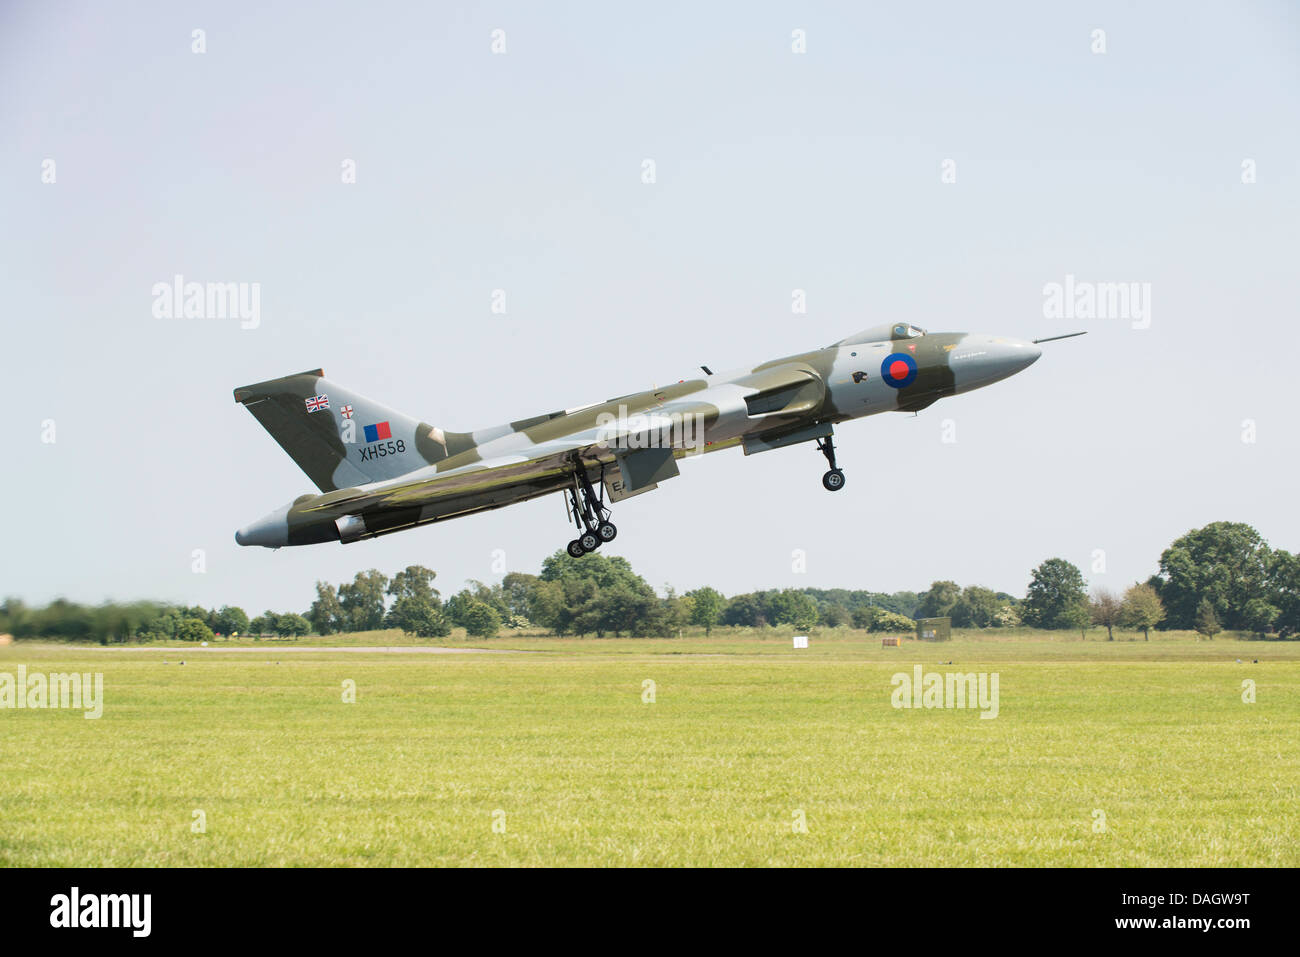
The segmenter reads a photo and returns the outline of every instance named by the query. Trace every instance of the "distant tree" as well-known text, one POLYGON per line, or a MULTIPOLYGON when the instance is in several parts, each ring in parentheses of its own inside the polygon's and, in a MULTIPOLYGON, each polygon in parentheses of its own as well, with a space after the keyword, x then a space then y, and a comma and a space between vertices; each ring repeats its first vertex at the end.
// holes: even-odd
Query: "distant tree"
POLYGON ((385 624, 389 627, 399 628, 405 633, 423 637, 444 637, 450 633, 450 624, 443 612, 439 601, 434 595, 403 595, 395 600, 385 619, 385 624))
POLYGON ((768 620, 773 624, 782 624, 791 625, 798 629, 809 629, 818 622, 819 612, 815 599, 803 592, 795 589, 783 589, 769 595, 767 600, 768 620))
POLYGON ((1108 635, 1108 641, 1113 641, 1113 628, 1119 621, 1122 604, 1121 600, 1110 590, 1104 588, 1100 588, 1095 591, 1090 603, 1091 620, 1095 624, 1106 627, 1108 635))
POLYGON ((31 610, 21 599, 9 597, 0 606, 0 633, 6 633, 22 637, 32 616, 31 610))
POLYGON ((892 612, 881 610, 874 620, 869 629, 873 632, 906 633, 916 631, 916 622, 909 617, 892 612))
POLYGON ((469 636, 479 638, 487 638, 495 636, 499 631, 501 624, 501 620, 495 609, 484 602, 471 598, 464 613, 464 626, 469 636))
POLYGON ((502 595, 506 609, 511 617, 532 618, 531 600, 532 590, 538 580, 537 576, 518 572, 511 572, 504 575, 501 584, 502 595))
POLYGON ((466 581, 472 596, 493 608, 497 613, 499 618, 503 620, 509 617, 510 612, 503 589, 500 584, 488 585, 478 580, 470 579, 466 581))
POLYGON ((1211 640, 1223 629, 1210 601, 1203 597, 1198 605, 1194 621, 1195 630, 1202 635, 1211 640))
POLYGON ((1246 628, 1245 607, 1252 598, 1268 598, 1272 551, 1255 529, 1244 523, 1216 522, 1182 535, 1160 556, 1159 574, 1151 580, 1167 612, 1167 627, 1184 629, 1195 627, 1201 600, 1208 601, 1222 625, 1228 628, 1246 628))
MULTIPOLYGON (((1003 603, 991 589, 978 586, 967 586, 949 610, 953 627, 972 628, 986 628, 996 626, 998 614, 1003 603)), ((922 617, 936 617, 927 615, 922 617)))
POLYGON ((707 637, 711 634, 711 629, 721 621, 727 603, 725 598, 721 593, 709 586, 704 586, 685 594, 691 602, 690 611, 690 622, 695 625, 705 627, 707 637))
POLYGON ((1010 603, 1006 603, 1001 605, 995 617, 995 626, 1004 628, 1015 627, 1019 626, 1022 622, 1020 614, 1015 604, 1010 603))
POLYGON ((1149 641, 1149 629, 1159 624, 1164 618, 1165 614, 1163 606, 1154 588, 1148 584, 1135 584, 1127 590, 1121 603, 1120 612, 1116 622, 1123 627, 1142 631, 1145 639, 1149 641))
POLYGON ((315 585, 317 595, 308 612, 307 617, 317 634, 326 635, 342 631, 347 626, 348 618, 340 603, 337 590, 334 586, 326 582, 318 580, 315 585))
POLYGON ((666 586, 665 595, 661 602, 662 610, 660 615, 666 633, 670 636, 679 635, 682 628, 687 624, 691 622, 694 609, 694 602, 688 595, 678 595, 672 586, 666 586))
POLYGON ((308 634, 311 629, 311 624, 305 617, 296 613, 289 612, 274 615, 272 622, 273 632, 282 637, 300 637, 308 634))
POLYGON ((1085 596, 1085 601, 1069 606, 1060 617, 1060 627, 1080 630, 1082 638, 1086 638, 1086 630, 1092 619, 1090 609, 1085 596))
POLYGON ((180 610, 182 618, 192 618, 201 621, 211 630, 216 631, 216 611, 203 608, 202 606, 196 605, 187 607, 181 606, 180 610))
POLYGON ((1024 622, 1032 627, 1048 629, 1062 629, 1080 627, 1080 619, 1085 626, 1088 619, 1087 598, 1083 576, 1076 566, 1062 558, 1053 558, 1044 562, 1033 571, 1026 599, 1022 606, 1021 612, 1024 622))
POLYGON ((88 628, 87 638, 104 644, 130 641, 147 629, 150 622, 157 617, 160 607, 147 602, 117 603, 108 602, 98 606, 84 610, 84 619, 88 628))
POLYGON ((573 633, 581 636, 597 630, 599 618, 597 603, 602 587, 592 578, 567 578, 557 583, 562 595, 555 630, 557 634, 573 633))
POLYGON ((853 627, 867 630, 874 633, 895 633, 915 631, 915 621, 907 615, 896 613, 879 606, 868 605, 855 608, 851 616, 853 627))
POLYGON ((1268 602, 1280 611, 1273 624, 1279 635, 1284 638, 1300 633, 1300 556, 1279 549, 1272 553, 1269 568, 1268 602))
POLYGON ((384 619, 385 625, 401 629, 404 633, 413 634, 419 637, 440 637, 449 634, 451 625, 444 612, 437 590, 431 586, 436 576, 434 571, 423 566, 412 565, 396 574, 388 584, 387 593, 395 599, 384 619))
POLYGON ((833 628, 851 625, 851 614, 847 608, 837 603, 827 603, 821 607, 819 623, 823 626, 833 628))
POLYGON ((733 596, 729 601, 723 614, 723 623, 732 626, 762 627, 769 623, 765 604, 761 596, 755 593, 749 593, 733 596))
POLYGON ((163 607, 156 616, 146 624, 145 629, 147 639, 153 641, 174 639, 184 617, 178 607, 163 607))
POLYGON ((917 610, 921 596, 914 592, 908 591, 899 591, 888 595, 876 594, 872 595, 872 603, 885 610, 910 618, 920 617, 917 610))
POLYGON ((962 594, 960 587, 954 581, 935 581, 927 591, 921 595, 915 611, 915 618, 942 617, 949 617, 962 594))
POLYGON ((73 641, 93 640, 92 629, 93 624, 90 609, 62 598, 58 598, 32 614, 30 624, 30 634, 73 641))
POLYGON ((883 609, 874 605, 866 605, 855 608, 851 615, 851 621, 854 628, 870 630, 879 616, 883 613, 883 609))
POLYGON ((1242 614, 1244 627, 1256 633, 1259 638, 1264 638, 1281 614, 1280 609, 1261 598, 1252 598, 1247 602, 1242 614))
POLYGON ((654 615, 658 600, 653 593, 635 589, 624 583, 618 583, 598 590, 589 602, 585 603, 576 618, 575 624, 579 633, 594 632, 600 637, 646 629, 647 623, 654 615))
POLYGON ((186 617, 181 620, 174 637, 178 640, 194 642, 209 641, 214 640, 214 634, 205 622, 195 617, 186 617))
POLYGON ((684 611, 687 604, 684 599, 676 596, 672 589, 668 588, 668 595, 661 599, 650 589, 642 619, 623 629, 628 637, 636 636, 666 638, 678 635, 680 629, 686 622, 684 611))
MULTIPOLYGON (((533 601, 542 600, 549 604, 543 613, 548 626, 557 634, 620 634, 654 636, 666 636, 672 633, 672 611, 669 599, 660 599, 653 588, 635 572, 625 558, 594 553, 575 559, 560 550, 544 560, 538 586, 530 590, 533 601), (556 587, 542 589, 543 583, 556 587)), ((544 622, 535 606, 532 617, 537 622, 544 622)))
POLYGON ((450 624, 457 627, 467 627, 467 614, 472 604, 475 600, 473 594, 467 589, 463 589, 453 595, 444 603, 443 610, 450 624))
POLYGON ((420 565, 412 565, 394 575, 388 584, 387 594, 396 600, 404 597, 427 598, 438 595, 438 591, 431 586, 437 572, 420 565))
POLYGON ((559 582, 536 579, 528 584, 527 597, 528 617, 530 621, 559 635, 565 608, 565 594, 563 585, 559 582))
POLYGON ((353 631, 370 631, 382 628, 385 609, 385 593, 388 579, 377 570, 372 569, 357 573, 352 583, 340 585, 338 591, 339 602, 344 614, 345 627, 353 631))
POLYGON ((260 615, 255 617, 250 621, 249 628, 249 632, 258 636, 274 633, 274 613, 267 611, 260 615))
POLYGON ((232 635, 242 634, 248 630, 249 624, 249 617, 241 607, 227 605, 222 607, 215 615, 215 626, 213 630, 228 637, 232 635))

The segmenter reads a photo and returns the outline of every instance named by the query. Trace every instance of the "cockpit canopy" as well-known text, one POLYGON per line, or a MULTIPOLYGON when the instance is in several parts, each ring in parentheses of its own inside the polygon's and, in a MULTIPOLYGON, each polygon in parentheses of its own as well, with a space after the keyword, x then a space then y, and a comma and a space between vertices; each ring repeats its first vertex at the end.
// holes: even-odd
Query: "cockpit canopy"
POLYGON ((907 322, 879 326, 868 329, 836 342, 833 346, 844 346, 857 344, 903 340, 917 338, 925 335, 926 331, 907 322))

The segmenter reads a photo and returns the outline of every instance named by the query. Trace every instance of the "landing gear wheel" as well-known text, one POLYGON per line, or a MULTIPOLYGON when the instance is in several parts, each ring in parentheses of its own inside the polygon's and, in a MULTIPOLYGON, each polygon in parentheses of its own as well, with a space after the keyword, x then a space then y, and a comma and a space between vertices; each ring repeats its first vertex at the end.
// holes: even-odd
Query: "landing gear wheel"
POLYGON ((833 492, 838 491, 844 487, 845 479, 843 471, 837 466, 832 436, 828 435, 824 439, 817 440, 817 447, 824 455, 830 468, 823 476, 822 482, 825 489, 833 492))
POLYGON ((572 477, 572 487, 566 489, 566 499, 568 518, 578 529, 578 537, 568 544, 567 549, 570 556, 577 558, 595 551, 604 543, 614 540, 618 530, 609 520, 611 512, 604 500, 604 486, 605 464, 599 464, 601 493, 597 492, 587 471, 594 466, 588 466, 576 452, 571 459, 574 470, 572 477))

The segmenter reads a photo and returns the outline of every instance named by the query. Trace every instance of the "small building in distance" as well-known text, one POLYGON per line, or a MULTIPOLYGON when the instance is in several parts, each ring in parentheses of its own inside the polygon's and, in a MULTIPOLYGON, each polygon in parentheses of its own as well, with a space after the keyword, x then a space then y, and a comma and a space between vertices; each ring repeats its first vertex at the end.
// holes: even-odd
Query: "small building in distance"
POLYGON ((951 640, 951 617, 942 617, 940 618, 924 618, 916 619, 916 633, 918 640, 939 641, 951 640))

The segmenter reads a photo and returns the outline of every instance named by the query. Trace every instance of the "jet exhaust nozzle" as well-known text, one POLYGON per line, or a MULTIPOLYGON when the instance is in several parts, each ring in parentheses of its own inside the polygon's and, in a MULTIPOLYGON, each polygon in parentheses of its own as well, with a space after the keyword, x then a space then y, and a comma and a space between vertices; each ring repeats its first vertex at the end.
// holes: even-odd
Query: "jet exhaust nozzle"
POLYGON ((354 542, 374 535, 366 526, 364 519, 359 515, 347 515, 337 519, 334 523, 337 529, 340 542, 346 544, 354 542))

